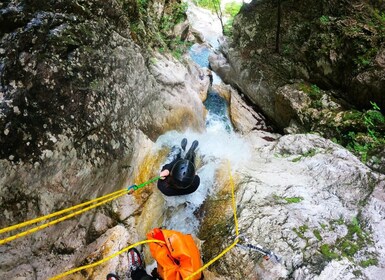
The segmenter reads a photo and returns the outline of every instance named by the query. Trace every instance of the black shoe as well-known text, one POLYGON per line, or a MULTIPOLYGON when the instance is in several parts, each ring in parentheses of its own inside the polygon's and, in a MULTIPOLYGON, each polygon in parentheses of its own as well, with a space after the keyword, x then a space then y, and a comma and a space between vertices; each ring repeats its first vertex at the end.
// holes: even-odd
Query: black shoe
POLYGON ((134 271, 138 269, 144 269, 144 264, 142 260, 141 255, 137 249, 135 248, 133 248, 128 251, 128 262, 129 270, 130 272, 134 271))
POLYGON ((109 273, 106 278, 108 280, 119 280, 118 276, 112 273, 109 273))
POLYGON ((186 154, 184 158, 190 161, 194 164, 195 164, 195 150, 197 147, 199 143, 197 140, 194 140, 191 145, 191 146, 186 154))
POLYGON ((195 151, 196 148, 198 147, 199 143, 197 140, 194 140, 192 143, 190 150, 195 151))
POLYGON ((187 139, 185 138, 183 138, 181 142, 181 146, 183 150, 184 152, 187 145, 187 139))

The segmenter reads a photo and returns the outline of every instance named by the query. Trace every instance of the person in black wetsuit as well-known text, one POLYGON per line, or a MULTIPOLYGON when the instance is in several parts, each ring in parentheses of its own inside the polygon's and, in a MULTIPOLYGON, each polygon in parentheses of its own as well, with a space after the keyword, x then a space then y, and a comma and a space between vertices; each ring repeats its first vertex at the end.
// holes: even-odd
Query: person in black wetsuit
POLYGON ((197 140, 194 140, 190 148, 182 160, 182 148, 184 152, 187 144, 187 140, 188 139, 184 138, 181 143, 181 147, 175 146, 171 149, 170 155, 173 156, 173 160, 169 163, 163 166, 160 174, 161 178, 158 180, 157 187, 164 195, 169 196, 173 196, 190 194, 196 191, 200 183, 200 179, 198 175, 196 175, 195 164, 195 151, 198 145, 199 144, 197 140))

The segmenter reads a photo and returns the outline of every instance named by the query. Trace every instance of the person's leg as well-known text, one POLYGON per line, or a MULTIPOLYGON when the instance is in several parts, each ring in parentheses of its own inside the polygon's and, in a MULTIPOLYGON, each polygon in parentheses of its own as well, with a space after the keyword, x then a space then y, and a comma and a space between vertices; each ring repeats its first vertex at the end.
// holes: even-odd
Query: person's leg
POLYGON ((190 148, 186 154, 185 159, 190 160, 194 165, 195 163, 195 151, 198 146, 199 142, 196 140, 195 139, 192 143, 190 148))
POLYGON ((187 139, 185 138, 183 138, 181 142, 181 146, 183 150, 184 151, 185 151, 187 144, 187 139))

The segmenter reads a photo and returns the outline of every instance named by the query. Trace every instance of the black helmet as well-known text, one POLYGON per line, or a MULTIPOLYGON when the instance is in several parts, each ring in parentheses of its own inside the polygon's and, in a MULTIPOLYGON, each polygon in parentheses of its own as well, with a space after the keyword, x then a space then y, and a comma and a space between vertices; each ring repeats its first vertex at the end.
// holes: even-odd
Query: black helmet
POLYGON ((177 161, 173 167, 171 171, 171 176, 173 185, 178 189, 185 189, 189 187, 193 181, 195 176, 195 168, 194 164, 190 161, 185 159, 180 159, 182 160, 177 161))

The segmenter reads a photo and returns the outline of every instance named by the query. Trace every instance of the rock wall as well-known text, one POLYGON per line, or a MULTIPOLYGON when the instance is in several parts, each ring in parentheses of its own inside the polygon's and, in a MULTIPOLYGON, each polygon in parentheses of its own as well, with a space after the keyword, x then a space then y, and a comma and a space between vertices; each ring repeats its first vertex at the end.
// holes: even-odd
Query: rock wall
MULTIPOLYGON (((210 271, 231 279, 376 279, 384 272, 383 225, 382 221, 384 217, 383 204, 384 177, 371 171, 353 155, 341 147, 328 140, 318 136, 309 134, 298 134, 279 137, 272 135, 268 139, 266 134, 255 130, 245 136, 252 149, 248 163, 233 172, 236 190, 239 231, 242 237, 240 244, 249 244, 262 246, 266 250, 271 250, 282 258, 280 262, 266 261, 259 252, 235 247, 211 267, 210 271)), ((235 225, 232 216, 228 171, 223 167, 224 183, 218 179, 219 191, 212 197, 206 201, 204 208, 207 214, 204 218, 199 237, 205 240, 202 251, 205 259, 212 259, 233 242, 235 237, 235 225)))
MULTIPOLYGON (((165 131, 174 129, 182 130, 188 127, 200 131, 204 129, 204 109, 199 95, 208 88, 209 79, 199 79, 200 70, 190 61, 183 59, 183 64, 171 56, 156 54, 156 50, 144 49, 133 41, 131 22, 138 8, 135 1, 64 1, 8 1, 0 4, 1 45, 0 80, 0 228, 56 211, 125 187, 135 182, 135 178, 140 172, 143 154, 150 149, 154 140, 165 131)), ((93 260, 86 252, 92 252, 87 247, 102 235, 108 240, 121 229, 113 229, 111 235, 105 231, 130 216, 121 217, 104 208, 98 212, 94 212, 0 247, 3 261, 0 265, 1 278, 44 279, 62 272, 67 268, 93 260)), ((135 242, 133 232, 124 228, 122 243, 135 242)), ((106 275, 101 272, 93 279, 104 279, 106 275)), ((127 223, 133 226, 131 219, 127 223)))
POLYGON ((384 21, 381 8, 384 4, 380 1, 308 1, 301 3, 290 1, 253 1, 249 4, 244 4, 240 12, 234 20, 233 33, 229 46, 222 48, 227 61, 222 58, 213 58, 212 68, 219 73, 224 80, 236 86, 261 108, 265 114, 277 123, 282 128, 286 126, 276 116, 276 97, 275 92, 278 88, 299 78, 317 85, 323 89, 328 90, 332 89, 338 91, 337 95, 344 98, 347 102, 359 108, 372 109, 369 101, 376 102, 383 110, 385 106, 383 95, 385 86, 383 58, 384 54, 383 45, 385 34, 383 29, 384 21), (277 31, 278 19, 277 14, 280 9, 279 39, 277 44, 277 31))

